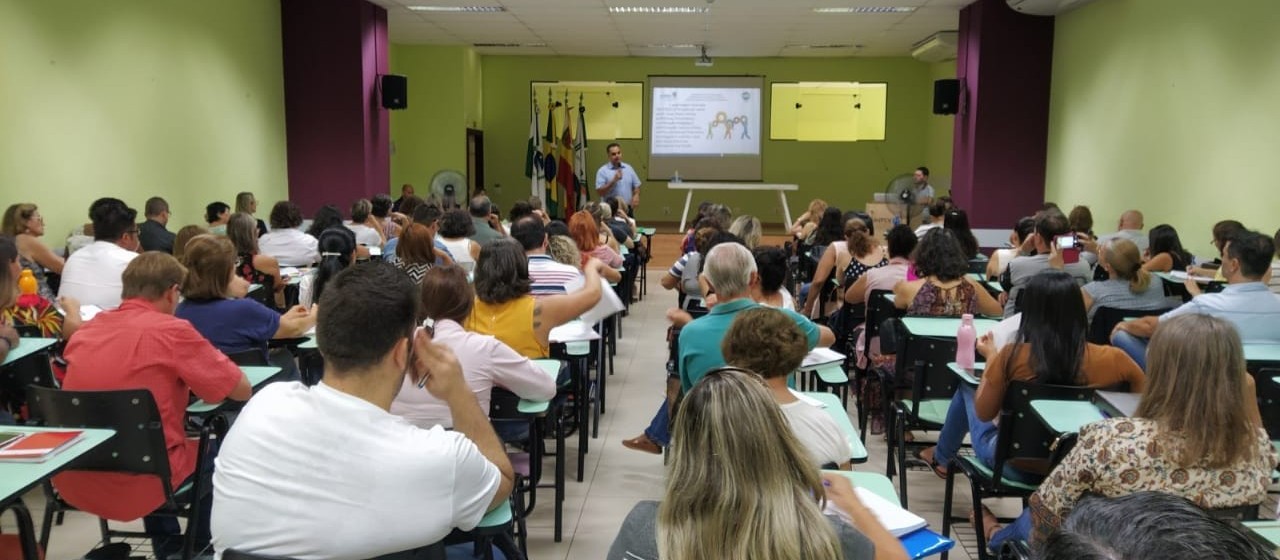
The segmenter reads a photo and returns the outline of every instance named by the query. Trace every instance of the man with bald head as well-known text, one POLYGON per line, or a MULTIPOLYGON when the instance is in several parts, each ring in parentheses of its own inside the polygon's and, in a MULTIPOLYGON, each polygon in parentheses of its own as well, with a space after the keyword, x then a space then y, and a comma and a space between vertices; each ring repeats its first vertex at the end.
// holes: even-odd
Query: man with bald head
POLYGON ((1144 216, 1139 210, 1127 210, 1121 215, 1118 225, 1118 231, 1099 237, 1097 241, 1099 246, 1116 239, 1127 239, 1135 243, 1141 252, 1145 253, 1148 247, 1148 237, 1144 230, 1144 216))

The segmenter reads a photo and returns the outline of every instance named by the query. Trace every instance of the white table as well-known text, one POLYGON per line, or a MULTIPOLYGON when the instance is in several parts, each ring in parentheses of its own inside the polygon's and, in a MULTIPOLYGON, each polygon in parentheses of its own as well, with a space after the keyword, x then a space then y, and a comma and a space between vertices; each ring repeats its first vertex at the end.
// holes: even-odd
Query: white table
POLYGON ((679 229, 679 234, 684 232, 693 192, 695 190, 751 191, 774 191, 778 194, 782 208, 784 222, 789 231, 792 226, 790 212, 785 195, 785 191, 795 191, 799 189, 799 184, 738 183, 699 182, 667 182, 669 189, 687 191, 679 229))

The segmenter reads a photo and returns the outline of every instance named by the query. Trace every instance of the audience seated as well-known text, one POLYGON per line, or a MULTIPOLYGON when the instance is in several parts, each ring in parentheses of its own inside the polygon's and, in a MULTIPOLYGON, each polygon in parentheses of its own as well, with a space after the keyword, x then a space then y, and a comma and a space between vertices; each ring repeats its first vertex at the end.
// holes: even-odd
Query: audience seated
POLYGON ((792 432, 807 451, 813 465, 819 467, 834 465, 843 470, 850 470, 852 451, 840 428, 826 412, 797 398, 787 385, 788 377, 798 369, 808 351, 805 334, 794 321, 785 314, 775 309, 760 307, 739 312, 724 337, 721 346, 726 363, 730 366, 755 372, 762 376, 771 395, 782 411, 792 432))
POLYGON ((894 286, 895 306, 911 315, 959 317, 964 314, 1000 315, 1000 304, 979 284, 968 276, 968 262, 952 232, 942 228, 933 228, 925 234, 916 247, 914 263, 915 271, 920 279, 901 282, 894 286))
POLYGON ((1201 276, 1211 277, 1220 281, 1225 280, 1220 266, 1224 259, 1225 247, 1228 242, 1236 233, 1247 230, 1240 221, 1227 219, 1217 222, 1212 228, 1212 238, 1214 247, 1218 250, 1220 256, 1209 263, 1204 263, 1197 267, 1193 267, 1189 272, 1201 276))
POLYGON ((613 217, 606 222, 608 226, 618 243, 625 246, 634 252, 636 248, 637 228, 635 220, 630 217, 630 208, 627 202, 616 196, 609 199, 608 203, 613 212, 613 217))
MULTIPOLYGON (((844 239, 844 219, 840 209, 829 205, 820 218, 817 226, 809 240, 809 245, 820 252, 834 242, 844 239)), ((813 254, 815 260, 821 257, 817 254, 813 254)))
POLYGON ((447 346, 433 342, 425 330, 414 330, 420 302, 418 290, 405 275, 386 262, 373 261, 339 273, 321 297, 317 340, 326 364, 322 382, 310 388, 298 382, 278 382, 263 388, 243 409, 223 444, 214 478, 213 545, 219 553, 232 549, 256 555, 296 558, 369 558, 423 547, 442 540, 454 527, 470 531, 488 510, 506 506, 513 483, 513 470, 500 441, 464 379, 459 362, 447 346), (414 391, 426 390, 447 404, 454 430, 419 428, 388 412, 406 377, 414 391), (340 521, 341 530, 318 530, 340 521))
MULTIPOLYGON (((1148 236, 1143 232, 1144 226, 1144 216, 1139 210, 1126 210, 1119 218, 1116 232, 1100 236, 1096 240, 1097 245, 1103 245, 1115 239, 1126 239, 1136 244, 1141 252, 1145 254, 1148 249, 1148 236)), ((1088 248, 1091 252, 1095 252, 1092 248, 1088 248)))
MULTIPOLYGON (((237 194, 235 205, 236 205, 235 212, 248 214, 252 217, 256 214, 257 208, 257 200, 253 193, 245 191, 237 194)), ((255 223, 256 233, 258 237, 266 234, 269 230, 266 223, 262 220, 254 217, 255 223)))
POLYGON ((275 305, 279 308, 284 308, 284 291, 286 284, 280 272, 280 266, 275 257, 262 254, 259 249, 256 222, 252 215, 240 211, 231 216, 227 224, 226 236, 234 244, 235 256, 235 274, 252 284, 266 285, 270 281, 274 293, 275 305))
POLYGON ((344 227, 340 225, 321 232, 318 242, 320 260, 314 273, 304 276, 299 285, 299 304, 308 308, 319 301, 326 283, 355 262, 357 251, 354 233, 344 227))
MULTIPOLYGON (((489 410, 491 390, 495 386, 507 389, 521 398, 540 401, 550 400, 556 393, 556 381, 530 360, 492 336, 468 332, 461 327, 471 312, 474 302, 474 293, 463 269, 455 266, 443 266, 428 270, 421 284, 421 318, 432 320, 432 340, 447 347, 454 352, 461 366, 464 378, 486 416, 489 410)), ((406 377, 400 392, 391 406, 390 412, 421 428, 428 428, 437 425, 449 428, 453 423, 447 403, 425 391, 417 390, 412 380, 406 377)))
MULTIPOLYGON (((887 234, 887 246, 889 259, 886 265, 868 270, 847 288, 844 295, 846 304, 869 304, 872 292, 880 290, 892 291, 897 284, 905 281, 912 265, 910 258, 919 240, 907 225, 900 224, 893 227, 887 234)), ((876 336, 866 344, 864 329, 853 342, 852 352, 857 356, 859 368, 881 367, 893 371, 893 357, 880 354, 880 338, 876 336)), ((870 432, 876 435, 883 433, 884 429, 883 409, 881 405, 883 396, 878 379, 873 374, 861 389, 863 402, 869 412, 870 432)), ((886 319, 882 316, 878 321, 886 319)))
POLYGON ((1007 272, 1009 279, 1009 290, 1002 294, 1004 309, 1002 314, 1006 317, 1016 314, 1018 297, 1024 287, 1034 275, 1051 268, 1060 268, 1070 274, 1082 286, 1092 279, 1092 271, 1086 261, 1078 260, 1072 264, 1064 262, 1060 267, 1057 263, 1061 258, 1057 248, 1056 238, 1070 234, 1065 216, 1055 211, 1045 211, 1036 218, 1035 232, 1026 239, 1021 247, 1020 255, 1011 260, 1007 272))
MULTIPOLYGON (((0 323, 12 327, 26 327, 38 329, 42 337, 67 339, 82 325, 79 302, 73 298, 65 297, 58 300, 61 311, 49 300, 38 292, 18 297, 10 304, 0 307, 0 323)), ((12 237, 0 235, 0 268, 4 268, 8 273, 5 279, 0 279, 0 290, 5 298, 11 293, 18 294, 18 284, 23 268, 19 261, 19 251, 12 237)))
POLYGON ((380 193, 373 196, 371 202, 371 211, 372 219, 376 221, 384 239, 389 240, 397 237, 401 234, 402 227, 393 220, 391 216, 391 209, 393 202, 389 195, 384 193, 380 193))
POLYGON ((481 252, 474 275, 475 299, 474 307, 464 326, 468 331, 491 335, 528 358, 544 358, 549 356, 549 334, 552 329, 576 318, 595 306, 602 294, 601 270, 608 267, 596 259, 589 259, 584 266, 584 284, 582 288, 569 294, 533 298, 527 259, 520 244, 511 238, 502 238, 485 244, 481 252))
POLYGON ((600 260, 613 271, 604 275, 612 282, 620 281, 621 276, 616 269, 622 267, 624 258, 604 243, 604 238, 612 236, 607 233, 603 235, 598 228, 598 220, 587 211, 583 210, 575 213, 570 217, 568 224, 570 232, 570 236, 575 242, 582 256, 583 262, 588 258, 594 258, 600 260))
POLYGON ((1010 234, 1009 241, 1010 248, 1003 248, 993 251, 988 262, 986 273, 987 278, 998 278, 1006 271, 1011 260, 1019 255, 1021 248, 1028 237, 1034 232, 1035 220, 1030 217, 1025 217, 1018 220, 1010 234))
MULTIPOLYGON (((862 322, 863 316, 854 317, 850 315, 856 309, 861 312, 862 306, 854 304, 849 306, 839 292, 840 288, 854 285, 867 272, 888 264, 884 249, 876 242, 871 224, 859 218, 853 218, 846 221, 844 229, 845 237, 843 241, 833 242, 824 253, 815 273, 813 285, 824 286, 827 274, 834 272, 842 275, 838 283, 835 287, 837 308, 831 312, 834 321, 838 324, 851 326, 862 322), (828 261, 828 254, 836 253, 832 259, 828 261), (829 268, 829 262, 834 262, 835 268, 829 268)), ((804 315, 814 317, 817 313, 817 297, 806 299, 804 315)), ((838 347, 843 351, 847 346, 848 328, 838 334, 838 347)))
POLYGON ((1172 307, 1165 296, 1162 284, 1143 268, 1137 246, 1131 240, 1119 238, 1099 247, 1099 265, 1108 273, 1109 280, 1091 282, 1082 287, 1084 302, 1091 322, 1098 308, 1103 307, 1128 310, 1160 310, 1172 307))
MULTIPOLYGON (((456 264, 451 253, 438 234, 440 230, 440 219, 443 213, 438 206, 420 204, 414 200, 421 200, 413 197, 403 203, 403 207, 412 208, 412 218, 405 220, 401 228, 401 232, 410 225, 416 223, 424 226, 431 233, 435 265, 444 265, 446 262, 456 264)), ((383 260, 393 264, 397 264, 397 250, 401 237, 389 238, 383 248, 383 260)))
POLYGON ((322 232, 328 229, 336 227, 345 227, 340 211, 333 205, 323 205, 313 216, 312 221, 306 233, 314 237, 318 240, 322 232))
POLYGON ((1225 244, 1221 270, 1228 284, 1220 293, 1199 294, 1199 289, 1193 280, 1187 279, 1187 290, 1196 295, 1190 301, 1158 317, 1145 317, 1119 323, 1112 334, 1112 344, 1123 349, 1141 366, 1145 366, 1147 341, 1160 322, 1185 314, 1197 313, 1220 317, 1232 323, 1245 343, 1280 344, 1280 300, 1273 295, 1261 280, 1269 270, 1275 247, 1272 239, 1256 232, 1241 230, 1232 236, 1225 244))
POLYGON ((690 236, 692 245, 667 271, 660 279, 660 283, 665 290, 677 289, 681 294, 690 296, 701 297, 702 295, 697 283, 696 276, 700 269, 701 255, 697 248, 701 244, 707 243, 714 234, 723 231, 714 220, 704 218, 697 223, 690 236))
POLYGON ((372 217, 372 203, 367 199, 359 199, 352 204, 350 212, 351 221, 345 226, 355 234, 358 245, 377 248, 381 249, 385 243, 380 224, 372 217))
MULTIPOLYGON (((680 332, 677 366, 682 392, 688 392, 707 371, 725 364, 720 342, 738 313, 745 310, 760 307, 751 297, 751 285, 759 282, 757 267, 753 255, 743 245, 736 243, 721 243, 710 249, 705 262, 704 275, 717 297, 708 314, 684 325, 680 332)), ((649 426, 641 435, 623 441, 623 445, 632 449, 658 454, 669 440, 670 411, 665 401, 659 408, 649 426)), ((805 332, 806 352, 818 346, 828 347, 834 340, 834 336, 828 328, 818 325, 791 309, 781 309, 805 332)))
POLYGON ((168 231, 166 227, 170 216, 170 210, 167 201, 159 197, 152 197, 147 200, 144 206, 144 214, 146 221, 139 225, 139 237, 142 251, 158 251, 166 253, 172 253, 175 236, 173 232, 168 231))
POLYGON ((17 246, 19 262, 23 270, 31 270, 38 283, 38 294, 47 299, 54 299, 54 294, 46 279, 46 271, 56 274, 62 274, 65 264, 65 260, 51 251, 39 238, 45 234, 45 223, 35 204, 13 204, 6 210, 0 230, 2 234, 13 238, 17 246))
POLYGON ((1148 257, 1141 267, 1145 270, 1153 272, 1185 271, 1192 263, 1192 255, 1184 250, 1176 229, 1167 224, 1161 224, 1152 228, 1149 233, 1148 257))
POLYGON ((184 257, 185 245, 193 238, 199 235, 212 233, 205 228, 197 225, 188 225, 179 229, 175 236, 173 256, 182 263, 184 257))
POLYGON ((981 257, 979 244, 970 227, 967 214, 964 210, 956 209, 951 209, 944 214, 943 227, 953 233, 962 250, 962 254, 968 259, 981 257))
POLYGON ((59 296, 74 298, 84 305, 95 305, 103 309, 113 309, 119 306, 121 301, 122 274, 127 265, 136 257, 139 246, 135 210, 126 206, 124 202, 114 198, 100 198, 90 206, 89 214, 93 223, 95 242, 69 257, 63 270, 59 296))
MULTIPOLYGON (((315 325, 315 315, 301 305, 295 306, 282 315, 254 300, 243 298, 248 290, 248 282, 233 272, 236 261, 235 248, 226 237, 205 234, 194 238, 187 244, 183 263, 188 269, 182 288, 183 301, 178 305, 175 315, 190 322, 200 333, 220 350, 228 355, 251 351, 258 351, 263 359, 268 359, 268 344, 270 340, 300 337, 315 325)), ((276 360, 287 365, 286 360, 276 360)))
POLYGON ((763 232, 763 228, 760 222, 756 217, 749 215, 741 215, 734 219, 728 230, 728 232, 740 238, 746 247, 753 250, 759 246, 763 232))
MULTIPOLYGON (((18 292, 17 285, 18 277, 15 275, 13 265, 0 266, 0 309, 8 309, 17 302, 18 292)), ((0 346, 0 363, 4 360, 12 349, 20 343, 19 334, 9 321, 0 319, 0 341, 4 342, 0 346)), ((5 410, 0 409, 0 424, 12 424, 12 419, 5 410)))
POLYGON ((759 246, 752 251, 757 267, 758 281, 751 285, 751 299, 762 305, 775 308, 794 310, 795 305, 794 299, 784 286, 788 271, 787 262, 788 258, 785 250, 775 246, 759 246))
POLYGON ((581 210, 585 211, 596 220, 595 224, 599 235, 599 243, 606 246, 615 253, 621 254, 621 248, 625 243, 616 237, 608 224, 613 221, 613 212, 612 208, 607 201, 601 201, 599 202, 588 202, 581 210))
POLYGON ((440 221, 439 237, 456 262, 470 273, 474 270, 475 262, 479 255, 481 244, 469 238, 475 234, 475 225, 467 211, 456 209, 444 213, 440 221))
POLYGON ((413 185, 407 183, 402 185, 400 197, 394 200, 392 207, 392 212, 396 212, 411 216, 412 209, 406 210, 401 207, 408 200, 412 198, 416 198, 413 185))
MULTIPOLYGON (((833 276, 839 282, 843 282, 843 275, 848 272, 854 256, 849 247, 849 237, 859 233, 863 234, 858 239, 866 239, 866 245, 859 247, 866 252, 861 256, 865 267, 875 267, 885 259, 879 247, 872 244, 867 224, 856 218, 845 220, 843 227, 844 235, 841 239, 831 242, 822 252, 808 286, 819 286, 819 293, 834 289, 826 284, 833 276)), ((814 318, 825 318, 839 307, 839 301, 820 309, 817 304, 823 297, 804 298, 801 314, 814 318)), ((812 289, 801 288, 806 294, 812 289)))
POLYGON ((258 240, 259 251, 264 255, 276 258, 279 266, 306 267, 314 265, 319 259, 318 239, 300 230, 302 219, 299 207, 291 201, 280 201, 275 204, 270 214, 271 231, 261 236, 258 240))
POLYGON ((1207 558, 1230 558, 1234 560, 1272 560, 1276 557, 1269 548, 1259 543, 1227 521, 1215 517, 1184 498, 1161 492, 1145 491, 1112 498, 1085 495, 1064 522, 1037 547, 1037 559, 1042 560, 1199 560, 1207 558))
POLYGON ((554 262, 574 268, 576 270, 581 271, 581 254, 572 238, 565 235, 552 235, 548 237, 547 248, 547 253, 554 262))
POLYGON ((578 267, 581 260, 580 256, 574 260, 572 265, 560 264, 547 254, 550 239, 543 221, 536 216, 530 215, 513 222, 510 231, 511 237, 522 245, 528 260, 528 268, 531 284, 531 294, 535 297, 563 294, 575 291, 583 285, 583 274, 578 267))
POLYGON ((221 202, 213 202, 207 205, 204 218, 207 224, 207 229, 212 233, 219 235, 226 235, 226 226, 231 215, 231 207, 225 203, 221 202))
POLYGON ((1141 491, 1159 491, 1189 499, 1202 508, 1215 509, 1254 505, 1264 501, 1277 457, 1260 420, 1252 377, 1247 373, 1240 338, 1228 320, 1198 314, 1187 314, 1161 323, 1152 340, 1146 390, 1133 417, 1108 419, 1083 426, 1076 445, 1030 499, 1030 506, 1017 521, 999 534, 993 548, 1009 538, 1040 541, 1058 527, 1084 495, 1093 494, 1113 498, 1141 491))
POLYGON ((436 251, 431 230, 421 224, 415 223, 405 228, 397 244, 395 255, 395 266, 408 274, 416 285, 420 285, 423 277, 428 270, 434 266, 436 259, 436 251))
POLYGON ((847 478, 839 474, 820 475, 802 445, 788 427, 786 419, 756 375, 733 368, 712 370, 684 399, 675 421, 675 437, 662 502, 640 501, 628 515, 610 549, 608 558, 801 558, 812 560, 867 559, 908 559, 899 541, 860 503, 847 478), (851 524, 840 519, 840 515, 823 515, 823 505, 850 518, 851 524))
POLYGON ((945 215, 948 210, 947 202, 939 198, 932 201, 926 209, 926 214, 927 220, 915 229, 915 233, 919 238, 923 238, 931 229, 943 228, 945 219, 945 215))
MULTIPOLYGON (((1087 325, 1081 292, 1070 275, 1060 271, 1047 271, 1034 276, 1026 287, 1021 322, 1015 342, 1000 348, 996 347, 990 332, 978 341, 977 350, 988 362, 977 389, 965 383, 959 384, 945 418, 936 447, 923 450, 920 455, 943 479, 966 434, 970 436, 974 455, 990 468, 996 464, 998 426, 993 422, 999 414, 1010 382, 1016 380, 1051 385, 1109 387, 1124 383, 1130 392, 1141 393, 1145 383, 1143 372, 1121 351, 1112 347, 1086 343, 1087 325)), ((1030 483, 1043 473, 1031 473, 1006 465, 1003 477, 1030 483)), ((990 537, 991 525, 984 525, 990 537)))
POLYGON ((798 241, 802 241, 808 239, 816 229, 819 221, 827 208, 827 203, 820 199, 813 199, 809 204, 807 210, 796 218, 790 231, 793 238, 798 241))
MULTIPOLYGON (((235 364, 197 332, 187 321, 174 317, 186 271, 173 256, 158 252, 147 252, 130 261, 122 274, 122 287, 116 295, 124 300, 117 309, 101 313, 85 324, 67 344, 64 354, 69 366, 62 388, 80 391, 100 391, 146 388, 152 393, 162 419, 173 488, 180 488, 194 473, 197 460, 210 460, 197 456, 197 441, 186 438, 186 409, 191 393, 207 402, 248 399, 252 391, 248 380, 235 364)), ((160 485, 152 478, 121 473, 68 470, 51 479, 60 496, 76 508, 111 520, 130 521, 144 516, 145 531, 153 536, 153 547, 159 559, 180 549, 179 524, 174 517, 147 516, 165 501, 160 485)), ((120 201, 94 203, 100 219, 104 205, 119 215, 125 206, 120 201)), ((210 540, 207 524, 195 529, 197 551, 210 540)), ((118 229, 118 225, 95 219, 95 231, 118 229)), ((200 505, 207 515, 210 505, 207 498, 200 505)), ((74 265, 76 254, 68 266, 74 265)))
POLYGON ((471 235, 471 239, 482 246, 491 241, 503 238, 506 233, 501 229, 500 216, 493 211, 493 205, 487 196, 479 195, 471 199, 468 210, 474 231, 471 235))

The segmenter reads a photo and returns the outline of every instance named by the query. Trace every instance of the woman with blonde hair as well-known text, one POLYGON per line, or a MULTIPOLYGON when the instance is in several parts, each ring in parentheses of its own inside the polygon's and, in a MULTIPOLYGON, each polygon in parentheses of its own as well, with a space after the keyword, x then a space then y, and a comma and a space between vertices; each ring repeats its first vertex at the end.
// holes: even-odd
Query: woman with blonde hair
POLYGON ((184 261, 185 247, 190 240, 199 235, 212 233, 208 229, 197 225, 188 225, 181 228, 176 232, 173 249, 173 256, 180 262, 184 261))
POLYGON ((754 249, 760 244, 762 236, 762 225, 758 218, 750 215, 743 215, 734 219, 729 228, 729 232, 742 240, 742 244, 749 249, 754 249))
POLYGON ((267 228, 267 224, 262 220, 255 217, 258 204, 255 195, 251 192, 246 191, 238 193, 235 203, 236 207, 236 213, 244 213, 254 217, 256 226, 257 235, 260 237, 271 231, 267 228))
POLYGON ((1148 348, 1147 387, 1132 418, 1113 418, 1086 425, 1079 432, 1078 443, 1031 497, 1029 509, 1013 524, 994 536, 993 550, 1009 538, 1040 541, 1059 525, 1086 493, 1112 498, 1142 491, 1158 491, 1187 498, 1207 510, 1256 505, 1266 499, 1271 473, 1278 459, 1260 420, 1253 378, 1247 373, 1240 336, 1229 321, 1202 314, 1187 314, 1160 322, 1148 348))
POLYGON ((18 251, 18 261, 22 269, 31 270, 38 283, 38 293, 43 298, 53 300, 54 295, 46 280, 46 271, 61 275, 66 259, 52 252, 46 245, 37 239, 45 234, 45 224, 36 204, 20 203, 8 207, 0 224, 0 233, 14 238, 18 251))
POLYGON ((582 265, 582 256, 575 243, 570 237, 562 235, 553 235, 548 238, 548 245, 547 252, 554 261, 580 269, 582 265))
POLYGON ((625 520, 607 558, 633 558, 649 560, 691 560, 707 558, 767 558, 773 560, 815 560, 908 558, 897 539, 882 527, 856 497, 847 478, 838 474, 820 475, 758 375, 738 368, 719 368, 708 373, 687 393, 674 419, 670 467, 663 502, 643 501, 636 505, 625 520), (847 525, 838 515, 823 516, 823 504, 849 516, 854 526, 847 525))
POLYGON ((278 260, 274 257, 262 254, 259 249, 256 219, 250 214, 238 212, 231 216, 226 225, 226 237, 234 244, 236 255, 236 273, 250 283, 264 285, 271 283, 277 308, 284 308, 284 291, 286 284, 281 274, 278 260))
POLYGON ((1165 297, 1162 284, 1153 280, 1150 273, 1143 268, 1140 252, 1136 244, 1128 239, 1116 239, 1099 246, 1099 264, 1109 275, 1109 280, 1089 282, 1081 288, 1088 317, 1091 322, 1097 309, 1103 307, 1128 310, 1161 310, 1173 307, 1165 297))
POLYGON ((820 199, 813 199, 809 204, 806 211, 796 218, 791 229, 791 233, 796 240, 805 240, 812 234, 826 209, 828 205, 826 202, 820 199))

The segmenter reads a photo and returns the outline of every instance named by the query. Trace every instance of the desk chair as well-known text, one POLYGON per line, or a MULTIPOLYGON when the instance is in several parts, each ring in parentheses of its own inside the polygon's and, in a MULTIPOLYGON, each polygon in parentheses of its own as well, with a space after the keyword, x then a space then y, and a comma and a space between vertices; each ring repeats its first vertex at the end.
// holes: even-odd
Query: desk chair
POLYGON ((52 369, 51 358, 55 345, 20 359, 0 368, 0 407, 9 411, 19 423, 24 423, 32 415, 27 411, 28 401, 27 388, 31 386, 50 388, 58 388, 58 383, 52 369))
MULTIPOLYGON (((1052 468, 1051 460, 1058 435, 1050 431, 1037 418, 1030 405, 1033 400, 1091 400, 1095 388, 1047 385, 1022 381, 1012 381, 1007 389, 998 421, 999 425, 994 468, 986 465, 976 456, 956 456, 949 462, 945 488, 942 535, 949 536, 952 520, 952 502, 956 473, 960 472, 970 480, 974 512, 980 512, 983 498, 998 497, 1019 497, 1025 509, 1030 496, 1038 487, 1039 483, 1026 483, 1004 478, 1004 468, 1015 460, 1033 472, 1047 474, 1052 468)), ((974 530, 980 559, 985 560, 996 558, 987 549, 987 543, 981 514, 975 514, 974 530)))
POLYGON ((1103 306, 1097 308, 1088 329, 1087 342, 1103 345, 1110 345, 1110 337, 1115 325, 1125 320, 1126 317, 1137 317, 1158 316, 1167 310, 1133 310, 1103 306))
POLYGON ((918 336, 907 336, 900 321, 894 321, 895 329, 901 329, 903 347, 899 348, 895 366, 896 385, 901 385, 909 379, 909 392, 904 399, 893 396, 894 384, 885 384, 893 401, 892 414, 886 417, 886 429, 890 435, 885 474, 891 478, 896 473, 899 477, 900 500, 904 508, 908 503, 908 484, 906 473, 908 462, 923 465, 919 459, 908 459, 907 448, 933 445, 929 443, 906 442, 906 433, 910 431, 939 431, 960 380, 949 371, 947 364, 955 359, 956 343, 955 338, 934 338, 918 336), (894 473, 895 458, 897 469, 894 473))
POLYGON ((1254 379, 1257 402, 1263 425, 1269 437, 1273 442, 1280 441, 1280 386, 1271 380, 1275 377, 1280 377, 1280 367, 1262 367, 1251 373, 1254 379))
MULTIPOLYGON (((489 416, 492 422, 526 423, 529 429, 522 440, 504 442, 523 446, 525 451, 507 453, 516 474, 512 496, 514 501, 513 517, 515 526, 515 535, 522 551, 527 551, 527 530, 525 519, 532 511, 536 503, 536 492, 541 479, 543 458, 545 454, 545 444, 538 426, 541 418, 523 413, 519 409, 520 397, 502 387, 495 387, 491 390, 489 416)), ((555 498, 556 502, 555 530, 557 543, 561 532, 563 492, 557 485, 555 498)), ((555 419, 559 406, 548 410, 550 418, 555 419)), ((558 449, 558 459, 562 458, 563 452, 558 449)))
MULTIPOLYGON (((380 556, 369 560, 446 560, 447 554, 442 541, 428 546, 380 556)), ((293 560, 287 557, 254 554, 231 549, 223 550, 222 556, 223 560, 293 560)))
MULTIPOLYGON (((862 441, 867 441, 868 421, 870 407, 869 396, 880 395, 880 400, 882 417, 887 423, 890 412, 888 392, 885 388, 888 380, 880 377, 871 362, 870 349, 871 339, 879 337, 882 324, 886 319, 902 316, 902 312, 883 296, 894 293, 890 290, 871 290, 866 305, 863 338, 862 355, 866 357, 868 367, 860 369, 854 368, 857 380, 855 397, 859 415, 859 424, 862 441), (880 387, 871 387, 872 379, 880 387)), ((882 345, 881 350, 882 354, 893 354, 895 349, 886 352, 882 345)))
MULTIPOLYGON (((31 385, 29 392, 33 416, 46 426, 72 428, 110 428, 116 431, 115 436, 76 461, 72 470, 114 472, 158 477, 164 491, 165 501, 152 515, 167 515, 187 520, 187 529, 183 535, 182 558, 188 560, 195 556, 193 527, 200 525, 200 500, 212 491, 211 472, 206 468, 211 438, 216 434, 221 440, 227 425, 216 415, 200 429, 196 470, 189 481, 176 488, 171 485, 171 474, 163 426, 157 406, 150 391, 145 389, 109 391, 66 391, 31 385)), ((47 545, 54 515, 73 508, 53 495, 49 495, 42 526, 41 541, 47 545)), ((112 538, 131 539, 146 539, 152 537, 144 532, 110 530, 106 519, 99 518, 103 545, 110 544, 112 538)))
POLYGON ((1003 545, 997 556, 998 560, 1032 560, 1034 557, 1028 544, 1023 541, 1014 541, 1010 540, 1003 545))
POLYGON ((277 306, 275 300, 274 277, 267 277, 258 289, 250 291, 246 297, 253 300, 257 301, 265 306, 269 309, 276 310, 277 306))

